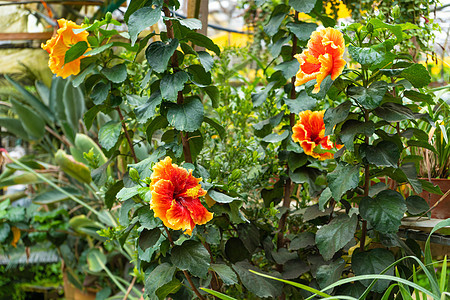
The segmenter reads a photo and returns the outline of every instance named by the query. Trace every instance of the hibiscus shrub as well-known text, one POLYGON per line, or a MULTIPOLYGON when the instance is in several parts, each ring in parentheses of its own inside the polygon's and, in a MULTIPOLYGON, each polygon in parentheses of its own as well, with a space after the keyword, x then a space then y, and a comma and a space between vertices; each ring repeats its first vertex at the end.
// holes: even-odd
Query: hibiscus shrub
MULTIPOLYGON (((416 253, 417 243, 410 241, 404 242, 397 237, 400 221, 411 203, 427 204, 418 196, 405 197, 397 191, 399 185, 410 184, 416 192, 436 189, 418 178, 415 171, 418 158, 410 153, 411 146, 430 148, 425 133, 410 126, 415 120, 427 116, 418 113, 420 104, 431 99, 423 88, 430 82, 427 70, 406 54, 396 52, 394 47, 410 37, 408 31, 419 28, 411 24, 390 25, 377 18, 335 29, 335 22, 322 13, 322 1, 293 1, 275 7, 264 29, 271 41, 269 49, 277 65, 266 70, 262 88, 251 84, 232 91, 225 71, 214 65, 221 51, 209 38, 196 32, 202 23, 195 19, 177 19, 171 12, 179 3, 132 1, 125 15, 130 43, 110 42, 117 31, 108 27, 117 23, 108 14, 104 20, 80 26, 61 19, 58 34, 43 46, 50 54, 49 66, 54 73, 63 77, 73 75, 73 86, 83 85, 89 97, 84 123, 87 129, 98 129, 98 140, 106 159, 99 163, 99 154, 90 152, 83 155, 90 165, 92 180, 99 189, 106 208, 117 214, 120 225, 100 232, 104 237, 124 248, 132 245, 135 250, 135 277, 144 278, 145 293, 149 298, 204 299, 209 296, 199 288, 208 288, 241 298, 286 297, 295 299, 309 295, 276 281, 256 275, 248 270, 264 271, 278 277, 323 288, 342 277, 380 272, 394 261, 395 256, 387 247, 400 246, 405 253, 416 253), (236 117, 243 128, 228 128, 230 135, 217 120, 233 122, 231 114, 242 107, 248 118, 236 117), (161 20, 161 10, 166 29, 159 34, 152 33, 138 39, 139 32, 161 20), (309 14, 314 21, 320 21, 328 27, 318 31, 316 23, 299 21, 298 12, 309 14), (227 169, 229 165, 238 166, 242 155, 250 166, 227 169), (227 152, 232 153, 227 161, 216 154, 227 152), (222 85, 214 85, 211 74, 215 74, 222 85), (135 59, 145 49, 145 62, 135 59), (349 61, 346 69, 344 57, 346 44, 349 61), (241 177, 245 177, 246 186, 238 184, 241 177), (373 249, 380 242, 385 248, 373 249), (246 123, 254 123, 250 132, 246 123), (240 146, 242 151, 227 149, 240 146), (380 182, 382 175, 391 179, 380 182), (226 180, 222 170, 229 172, 226 180)), ((371 282, 348 283, 335 293, 360 296, 371 282)), ((372 293, 384 292, 388 284, 380 281, 372 289, 372 293)), ((415 209, 409 213, 423 213, 415 209)))

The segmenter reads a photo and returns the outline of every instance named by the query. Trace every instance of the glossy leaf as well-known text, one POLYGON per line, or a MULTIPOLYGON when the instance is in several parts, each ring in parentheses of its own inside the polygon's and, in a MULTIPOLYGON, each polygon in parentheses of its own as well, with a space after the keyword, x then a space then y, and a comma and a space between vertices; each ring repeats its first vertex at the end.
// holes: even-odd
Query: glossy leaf
POLYGON ((127 70, 126 66, 123 62, 122 64, 118 64, 110 68, 103 68, 101 72, 108 80, 114 83, 120 83, 124 81, 127 77, 127 70))
POLYGON ((151 273, 146 276, 145 285, 145 291, 148 296, 152 299, 154 299, 156 295, 156 292, 159 288, 172 281, 174 275, 176 271, 176 267, 166 262, 158 265, 151 273))
POLYGON ((210 266, 210 259, 208 251, 205 249, 201 243, 191 240, 183 242, 181 246, 175 245, 172 250, 171 260, 175 266, 182 270, 188 270, 192 274, 198 277, 202 278, 206 278, 207 273, 210 266))
POLYGON ((330 260, 334 254, 346 245, 350 240, 354 238, 355 233, 358 221, 356 214, 353 214, 351 218, 348 215, 342 214, 332 220, 330 223, 323 226, 317 231, 315 238, 317 246, 320 252, 325 260, 330 260))
POLYGON ((339 201, 345 192, 358 186, 359 180, 359 165, 354 165, 356 166, 345 164, 340 163, 333 172, 327 174, 327 179, 333 198, 337 201, 339 201))
POLYGON ((377 108, 380 104, 388 88, 387 82, 382 81, 378 81, 371 84, 369 88, 358 86, 353 86, 348 89, 349 96, 356 100, 360 104, 367 109, 373 109, 377 108))
POLYGON ((328 108, 325 113, 324 115, 325 131, 325 135, 328 135, 332 133, 335 125, 345 120, 347 117, 349 113, 351 107, 351 103, 350 101, 346 101, 335 108, 328 108))
POLYGON ((341 128, 341 132, 339 134, 339 138, 344 144, 348 150, 353 151, 354 149, 354 139, 356 135, 360 133, 365 135, 365 136, 369 137, 373 135, 375 131, 375 124, 371 121, 365 122, 361 122, 356 120, 350 119, 343 124, 341 128))
POLYGON ((375 146, 365 144, 361 145, 359 151, 361 156, 365 158, 371 164, 373 164, 379 167, 391 167, 398 168, 398 164, 400 157, 400 150, 396 144, 390 141, 381 141, 375 146))
POLYGON ((401 223, 401 219, 406 211, 407 207, 403 196, 398 192, 391 190, 384 190, 379 193, 373 198, 365 197, 361 200, 359 209, 360 211, 361 217, 370 222, 371 225, 377 230, 383 233, 396 233, 401 223))
POLYGON ((297 11, 303 13, 310 13, 313 9, 316 3, 316 0, 289 0, 289 5, 297 11))
POLYGON ((238 283, 237 275, 236 274, 228 265, 224 264, 211 264, 210 269, 217 273, 224 283, 224 284, 228 285, 232 285, 238 283))
POLYGON ((177 101, 178 92, 183 90, 185 84, 189 78, 187 74, 183 71, 180 71, 173 74, 168 74, 163 77, 160 83, 160 87, 161 93, 162 98, 173 102, 177 101))
POLYGON ((166 43, 159 41, 154 42, 150 44, 146 50, 146 58, 149 64, 155 72, 162 73, 166 70, 167 65, 170 59, 177 48, 179 44, 177 39, 173 39, 168 43, 166 43))
POLYGON ((284 99, 284 101, 288 107, 291 113, 297 114, 303 111, 308 110, 313 110, 316 106, 316 101, 318 101, 314 98, 309 96, 305 90, 301 90, 303 91, 300 91, 296 99, 284 99))
POLYGON ((102 147, 108 151, 114 147, 118 141, 121 131, 122 126, 120 122, 114 121, 112 120, 102 126, 99 131, 99 142, 102 147))
POLYGON ((131 45, 134 45, 140 32, 146 28, 151 26, 157 23, 161 17, 161 7, 157 5, 154 9, 152 6, 147 6, 142 8, 141 8, 134 12, 130 15, 127 23, 131 41, 131 45))
POLYGON ((313 23, 301 22, 297 23, 288 23, 286 26, 291 32, 295 34, 300 41, 307 41, 309 40, 312 33, 313 32, 317 29, 317 24, 313 23))
POLYGON ((200 128, 203 121, 203 117, 204 113, 203 105, 198 98, 193 98, 184 102, 183 104, 179 105, 175 105, 169 106, 167 114, 167 119, 170 125, 174 126, 177 130, 189 132, 192 132, 200 128))
POLYGON ((69 63, 82 56, 86 51, 89 47, 86 41, 80 41, 75 44, 76 45, 71 46, 69 50, 66 51, 64 58, 64 64, 65 64, 69 63))
POLYGON ((150 97, 146 102, 146 103, 139 106, 134 109, 135 114, 138 121, 138 122, 142 124, 147 122, 150 119, 156 114, 156 108, 160 105, 162 101, 162 97, 160 92, 158 91, 153 93, 152 93, 150 97))

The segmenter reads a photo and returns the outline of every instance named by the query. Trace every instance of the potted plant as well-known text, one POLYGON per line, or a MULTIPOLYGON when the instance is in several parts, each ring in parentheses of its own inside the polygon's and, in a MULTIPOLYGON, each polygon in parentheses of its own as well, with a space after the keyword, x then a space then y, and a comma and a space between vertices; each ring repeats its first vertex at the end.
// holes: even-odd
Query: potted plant
POLYGON ((432 184, 439 187, 442 193, 437 192, 433 193, 424 190, 420 195, 430 204, 432 218, 445 219, 450 217, 450 193, 447 192, 450 190, 450 145, 449 141, 450 129, 450 105, 440 98, 438 93, 436 97, 436 104, 428 103, 425 110, 430 116, 434 123, 424 122, 419 122, 419 128, 428 133, 428 140, 431 147, 425 148, 414 148, 412 152, 424 158, 420 163, 418 169, 418 175, 432 184))

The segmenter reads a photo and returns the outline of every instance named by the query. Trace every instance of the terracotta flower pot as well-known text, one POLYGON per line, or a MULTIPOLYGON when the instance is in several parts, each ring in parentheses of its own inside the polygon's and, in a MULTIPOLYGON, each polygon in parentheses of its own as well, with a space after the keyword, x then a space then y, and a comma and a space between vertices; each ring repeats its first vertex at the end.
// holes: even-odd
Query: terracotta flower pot
MULTIPOLYGON (((431 217, 438 219, 445 219, 450 218, 450 193, 434 208, 431 211, 431 217)), ((441 191, 445 194, 450 188, 450 179, 442 179, 432 178, 431 183, 440 187, 441 191)), ((431 207, 443 196, 427 192, 425 190, 419 195, 426 200, 431 207)), ((421 178, 423 179, 429 181, 425 178, 421 178)))

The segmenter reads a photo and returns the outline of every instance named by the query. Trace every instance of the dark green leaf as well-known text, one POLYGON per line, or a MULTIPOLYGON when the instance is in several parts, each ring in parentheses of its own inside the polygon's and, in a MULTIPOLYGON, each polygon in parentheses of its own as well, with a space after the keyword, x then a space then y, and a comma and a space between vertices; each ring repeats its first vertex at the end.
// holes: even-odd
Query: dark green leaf
POLYGON ((295 34, 300 41, 307 41, 309 40, 312 33, 316 30, 317 26, 318 25, 314 23, 301 22, 297 23, 288 23, 286 26, 291 32, 295 34))
POLYGON ((65 119, 67 120, 71 127, 74 133, 78 132, 79 124, 85 111, 85 104, 84 93, 80 87, 74 87, 71 82, 68 81, 65 86, 64 91, 62 102, 64 106, 65 115, 65 119))
MULTIPOLYGON (((55 203, 69 199, 69 196, 57 190, 52 190, 45 192, 41 193, 38 195, 33 199, 33 203, 42 205, 46 205, 55 203)), ((80 190, 69 187, 64 187, 62 189, 71 194, 75 196, 79 196, 80 194, 80 190)))
POLYGON ((299 70, 300 65, 297 59, 293 59, 293 60, 285 62, 282 63, 274 67, 275 70, 281 70, 281 71, 283 75, 286 79, 289 79, 296 75, 296 74, 299 70))
POLYGON ((429 104, 434 104, 434 101, 432 96, 428 94, 424 94, 417 91, 411 90, 408 90, 404 91, 404 96, 409 99, 416 102, 425 102, 429 104))
POLYGON ((156 294, 159 300, 163 300, 168 298, 166 297, 170 294, 173 294, 177 292, 182 286, 181 282, 179 280, 175 279, 162 286, 156 290, 156 294))
POLYGON ((212 57, 208 52, 204 51, 199 51, 198 54, 200 62, 203 66, 206 72, 209 72, 214 64, 214 61, 212 57))
POLYGON ((121 179, 120 181, 118 181, 107 190, 105 194, 105 203, 107 208, 110 209, 111 209, 115 202, 117 193, 124 187, 123 182, 121 179))
POLYGON ((270 82, 264 89, 257 93, 252 93, 251 96, 253 104, 253 108, 254 106, 255 108, 261 106, 266 100, 271 89, 275 86, 276 82, 274 81, 275 82, 270 82))
POLYGON ((160 83, 160 87, 162 98, 173 102, 177 101, 178 92, 183 90, 185 83, 189 80, 187 73, 180 71, 173 74, 168 74, 163 77, 160 83))
POLYGON ((150 44, 146 50, 146 58, 149 64, 155 72, 161 73, 165 71, 168 63, 173 54, 177 48, 179 44, 177 39, 173 39, 167 44, 163 42, 159 41, 154 42, 150 44))
POLYGON ((131 45, 134 45, 140 32, 146 28, 151 26, 157 23, 161 17, 161 7, 157 6, 154 8, 151 6, 146 6, 134 12, 130 15, 127 23, 131 41, 131 45))
POLYGON ((332 133, 335 125, 345 120, 347 117, 349 113, 351 107, 351 103, 350 101, 346 101, 335 108, 328 108, 325 113, 324 115, 325 131, 325 135, 328 135, 332 133))
POLYGON ((374 109, 378 107, 382 100, 388 88, 387 82, 382 81, 378 81, 371 84, 369 88, 358 86, 353 86, 349 87, 348 91, 349 95, 365 108, 368 109, 374 109))
POLYGON ((271 143, 276 143, 281 141, 285 139, 289 136, 289 132, 288 130, 284 130, 282 134, 274 133, 270 134, 262 139, 264 142, 271 143))
POLYGON ((12 99, 10 99, 13 109, 20 119, 25 130, 31 138, 37 139, 41 139, 44 135, 45 131, 45 124, 43 119, 31 109, 27 106, 23 105, 23 104, 12 99))
MULTIPOLYGON (((346 263, 345 262, 342 258, 339 258, 331 263, 331 264, 319 266, 316 272, 316 278, 319 285, 322 289, 333 283, 337 282, 340 278, 343 271, 346 263)), ((326 292, 330 292, 329 290, 326 292)))
POLYGON ((90 94, 91 99, 93 100, 94 104, 99 105, 103 103, 107 98, 109 94, 110 88, 111 88, 110 83, 108 83, 100 82, 95 85, 90 94))
POLYGON ((160 92, 158 91, 153 93, 152 93, 150 97, 145 104, 139 106, 134 109, 135 114, 138 121, 138 122, 142 124, 145 123, 154 116, 156 112, 156 108, 160 105, 162 101, 162 97, 160 92))
POLYGON ((19 138, 21 138, 28 141, 29 137, 27 132, 24 128, 21 121, 18 119, 9 118, 5 117, 0 117, 0 126, 4 128, 8 132, 14 135, 19 138))
POLYGON ((110 68, 106 68, 102 69, 101 73, 109 80, 114 83, 120 83, 124 81, 127 77, 127 69, 125 64, 119 64, 110 68))
POLYGON ((421 197, 417 195, 413 195, 406 198, 406 202, 407 210, 410 214, 414 215, 418 215, 423 213, 429 210, 429 205, 424 198, 421 197))
POLYGON ((152 299, 156 296, 156 292, 159 288, 172 281, 174 275, 176 271, 176 267, 166 262, 164 262, 156 267, 151 273, 147 275, 145 282, 145 291, 148 296, 152 299))
POLYGON ((228 239, 225 245, 225 254, 229 261, 233 263, 234 263, 245 260, 250 258, 250 254, 241 239, 235 237, 231 237, 233 238, 228 239))
MULTIPOLYGON (((86 57, 88 55, 93 56, 101 53, 112 47, 115 44, 111 43, 107 43, 109 44, 105 44, 99 47, 95 48, 91 50, 86 53, 86 57)), ((91 67, 93 69, 95 66, 95 64, 93 64, 88 67, 91 67)))
POLYGON ((398 162, 400 158, 400 150, 396 144, 390 141, 381 141, 375 146, 365 144, 361 145, 359 151, 361 156, 366 158, 368 162, 377 166, 382 167, 391 167, 398 168, 398 162))
POLYGON ((414 64, 409 67, 403 70, 400 76, 404 77, 406 79, 416 88, 421 88, 427 86, 431 81, 431 77, 426 67, 421 64, 414 64))
POLYGON ((157 116, 151 121, 146 130, 147 139, 149 143, 151 143, 153 134, 156 130, 166 127, 169 124, 166 118, 162 116, 158 115, 160 116, 157 116))
POLYGON ((193 32, 189 32, 186 36, 187 40, 198 46, 203 47, 214 52, 219 56, 220 54, 220 50, 218 46, 209 38, 199 33, 193 32))
POLYGON ((342 214, 337 217, 333 219, 330 223, 323 226, 317 231, 315 239, 318 248, 320 252, 325 260, 330 260, 334 254, 346 245, 349 241, 353 239, 356 229, 358 221, 356 214, 353 214, 351 218, 348 215, 342 214))
POLYGON ((108 151, 114 147, 118 141, 121 131, 122 126, 120 122, 114 121, 113 120, 108 122, 101 127, 99 131, 99 141, 100 145, 108 151))
POLYGON ((302 232, 294 237, 290 243, 289 246, 289 250, 297 250, 305 248, 310 246, 314 246, 315 244, 315 237, 314 233, 308 232, 302 232))
POLYGON ((360 203, 360 211, 361 217, 370 222, 371 225, 377 230, 383 233, 396 233, 401 223, 401 219, 406 211, 406 205, 403 196, 398 192, 391 190, 384 190, 377 194, 374 198, 366 197, 363 198, 360 203))
POLYGON ((360 47, 356 47, 351 45, 348 47, 348 51, 352 58, 357 62, 364 66, 367 66, 376 65, 384 61, 386 57, 386 53, 384 53, 376 49, 369 47, 362 48, 360 47))
POLYGON ((167 119, 170 125, 174 126, 177 130, 189 132, 192 132, 200 128, 203 121, 204 110, 203 109, 203 105, 198 98, 193 98, 186 101, 180 105, 173 105, 169 107, 167 114, 167 119))
POLYGON ((343 124, 341 128, 341 132, 339 134, 339 138, 344 144, 348 150, 353 151, 354 149, 354 141, 355 135, 359 133, 363 134, 368 137, 372 136, 375 131, 375 124, 371 121, 365 122, 361 122, 356 120, 350 119, 343 124))
POLYGON ((276 298, 281 294, 283 285, 277 281, 264 278, 248 271, 249 269, 254 271, 261 272, 262 271, 251 265, 247 262, 239 262, 233 265, 233 269, 236 271, 245 287, 251 292, 257 296, 262 298, 269 297, 276 298))
POLYGON ((289 7, 286 5, 282 4, 275 7, 271 15, 268 23, 264 26, 264 30, 268 36, 269 35, 271 37, 277 33, 282 22, 286 16, 288 11, 289 11, 289 7))
POLYGON ((187 70, 191 81, 200 87, 204 87, 210 85, 211 83, 211 73, 206 71, 203 67, 202 65, 197 65, 193 64, 195 65, 190 65, 187 70))
POLYGON ((325 206, 332 197, 332 193, 329 187, 327 187, 321 194, 319 198, 319 209, 323 211, 325 208, 325 206))
MULTIPOLYGON (((75 87, 77 87, 81 85, 85 80, 87 76, 94 72, 95 68, 96 68, 96 64, 91 64, 86 68, 73 79, 72 84, 75 87)), ((97 72, 96 70, 95 72, 97 72)))
POLYGON ((172 250, 171 260, 175 266, 182 270, 188 270, 192 274, 198 277, 202 278, 206 278, 207 273, 210 265, 210 259, 208 251, 205 249, 201 243, 191 240, 185 241, 181 246, 175 245, 172 250))
MULTIPOLYGON (((353 254, 352 259, 352 267, 356 276, 362 275, 375 274, 375 275, 379 274, 386 268, 395 261, 393 254, 389 251, 385 249, 381 248, 378 248, 363 252, 360 251, 353 254)), ((372 287, 373 291, 380 293, 384 291, 389 285, 389 281, 384 280, 380 280, 372 287)), ((372 280, 363 280, 359 281, 366 287, 371 284, 372 280)), ((383 274, 388 275, 394 275, 393 267, 383 274)))
POLYGON ((151 247, 156 244, 156 243, 159 239, 161 235, 161 232, 159 228, 155 228, 150 230, 146 229, 145 229, 140 233, 138 242, 139 246, 142 250, 146 250, 147 248, 151 247))
POLYGON ((388 102, 377 108, 374 111, 377 116, 389 122, 396 122, 409 119, 416 119, 416 117, 413 112, 412 110, 407 107, 400 104, 388 102))
POLYGON ((341 198, 341 197, 345 192, 358 186, 359 180, 359 165, 354 165, 356 166, 339 163, 335 170, 327 175, 327 180, 334 199, 338 202, 341 198))
POLYGON ((306 13, 310 13, 313 9, 316 3, 316 0, 289 0, 289 5, 297 11, 299 12, 306 13))
POLYGON ((66 51, 64 59, 64 64, 65 64, 69 63, 82 56, 86 51, 89 47, 86 41, 80 41, 75 44, 76 45, 71 46, 69 50, 66 51))
POLYGON ((298 168, 306 164, 308 157, 306 154, 302 153, 289 152, 288 159, 288 165, 290 170, 294 171, 298 168))
POLYGON ((216 130, 218 134, 222 139, 225 138, 226 133, 225 128, 215 121, 207 117, 204 117, 203 121, 208 124, 216 130))
POLYGON ((213 189, 211 189, 208 191, 208 195, 215 201, 219 203, 229 203, 235 200, 237 200, 237 198, 234 198, 227 195, 223 193, 217 191, 213 189))
POLYGON ((211 100, 211 104, 213 108, 218 108, 219 104, 220 97, 220 93, 219 89, 215 86, 210 85, 201 89, 208 95, 211 100))
POLYGON ((230 267, 224 264, 211 264, 210 268, 219 275, 225 285, 232 285, 238 283, 237 275, 235 273, 230 267))
POLYGON ((284 99, 284 101, 288 107, 291 113, 297 114, 303 111, 308 110, 312 110, 315 108, 316 104, 316 99, 313 98, 309 96, 305 90, 301 90, 303 91, 300 91, 296 99, 284 99))

